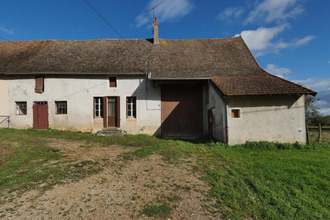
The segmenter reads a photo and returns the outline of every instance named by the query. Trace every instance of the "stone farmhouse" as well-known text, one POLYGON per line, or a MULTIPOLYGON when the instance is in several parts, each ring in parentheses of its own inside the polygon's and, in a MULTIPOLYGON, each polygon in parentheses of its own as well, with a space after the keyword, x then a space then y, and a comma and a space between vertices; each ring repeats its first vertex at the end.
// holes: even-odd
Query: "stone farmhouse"
POLYGON ((208 136, 229 144, 243 143, 249 141, 306 142, 304 95, 317 95, 314 91, 268 73, 260 67, 253 55, 241 37, 209 39, 168 40, 158 38, 158 23, 154 22, 154 39, 139 39, 121 40, 111 39, 76 41, 55 40, 0 42, 0 116, 9 116, 9 127, 21 129, 28 128, 45 129, 49 128, 90 132, 96 132, 110 127, 132 134, 144 133, 169 138, 194 138, 208 136))

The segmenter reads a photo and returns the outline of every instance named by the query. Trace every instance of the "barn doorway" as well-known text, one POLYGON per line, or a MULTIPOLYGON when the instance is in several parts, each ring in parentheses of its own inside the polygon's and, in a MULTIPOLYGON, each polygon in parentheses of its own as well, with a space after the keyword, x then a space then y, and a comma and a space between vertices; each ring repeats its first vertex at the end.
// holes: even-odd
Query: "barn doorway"
POLYGON ((48 113, 48 105, 47 101, 35 101, 33 105, 33 127, 36 129, 47 129, 49 128, 48 113))
POLYGON ((203 116, 202 85, 198 84, 192 85, 177 84, 173 85, 162 85, 161 92, 161 112, 162 122, 161 129, 162 137, 169 138, 197 138, 203 136, 203 116))

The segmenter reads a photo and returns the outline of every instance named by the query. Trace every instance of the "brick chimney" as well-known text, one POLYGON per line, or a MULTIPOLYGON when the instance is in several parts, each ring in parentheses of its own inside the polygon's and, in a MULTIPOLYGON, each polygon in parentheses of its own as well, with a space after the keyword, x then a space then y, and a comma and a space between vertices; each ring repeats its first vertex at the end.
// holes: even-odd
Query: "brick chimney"
POLYGON ((155 19, 154 25, 153 23, 154 31, 153 30, 154 35, 153 44, 159 44, 158 31, 158 27, 157 16, 155 19))

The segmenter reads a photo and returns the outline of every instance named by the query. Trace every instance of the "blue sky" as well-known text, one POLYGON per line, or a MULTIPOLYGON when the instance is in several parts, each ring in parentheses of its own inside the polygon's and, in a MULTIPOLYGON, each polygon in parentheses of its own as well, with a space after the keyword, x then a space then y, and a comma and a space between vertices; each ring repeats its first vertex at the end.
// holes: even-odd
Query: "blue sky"
MULTIPOLYGON (((262 67, 271 73, 304 85, 318 92, 320 112, 330 116, 330 25, 329 0, 189 0, 128 0, 88 0, 125 39, 152 38, 152 12, 146 13, 147 9, 162 2, 155 10, 159 23, 159 34, 162 39, 216 38, 231 37, 238 35, 242 36, 262 67)), ((107 38, 120 38, 83 0, 0 0, 0 40, 24 40, 57 39, 81 40, 107 38)))

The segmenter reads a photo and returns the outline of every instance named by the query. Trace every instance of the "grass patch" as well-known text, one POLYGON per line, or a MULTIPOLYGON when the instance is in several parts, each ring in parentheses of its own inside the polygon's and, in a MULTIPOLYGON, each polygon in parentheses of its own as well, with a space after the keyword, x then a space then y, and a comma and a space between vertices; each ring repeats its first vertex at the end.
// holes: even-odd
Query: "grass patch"
POLYGON ((156 216, 161 217, 159 218, 164 218, 169 216, 172 210, 168 203, 165 202, 159 205, 149 205, 151 204, 146 205, 142 211, 139 213, 142 214, 149 217, 156 216))
MULTIPOLYGON (((185 161, 196 161, 197 164, 190 162, 194 171, 200 173, 211 188, 209 196, 216 199, 216 206, 224 218, 237 219, 330 219, 330 142, 328 138, 322 143, 314 143, 310 145, 273 143, 265 142, 248 142, 242 145, 230 146, 219 143, 209 143, 204 141, 192 142, 159 139, 145 135, 126 135, 122 137, 100 137, 88 134, 50 130, 40 131, 31 129, 26 131, 10 129, 1 129, 0 134, 0 154, 5 151, 6 156, 0 157, 0 193, 7 190, 31 189, 43 183, 49 186, 70 178, 80 178, 101 171, 96 162, 88 161, 66 165, 61 164, 51 165, 51 161, 57 160, 63 156, 52 148, 47 147, 47 138, 55 138, 73 140, 81 140, 91 143, 98 143, 106 146, 114 144, 138 147, 135 151, 121 155, 123 159, 128 160, 143 158, 155 153, 161 155, 163 159, 169 163, 179 164, 185 161)), ((169 197, 155 204, 147 204, 140 213, 147 216, 166 217, 170 215, 171 209, 169 203, 176 201, 180 198, 169 197)))
POLYGON ((213 163, 214 167, 207 169, 207 173, 206 178, 212 188, 210 195, 218 200, 217 206, 228 218, 283 218, 290 219, 313 218, 327 219, 330 217, 329 208, 329 179, 329 167, 330 149, 321 147, 314 149, 292 149, 286 150, 270 149, 248 148, 211 147, 210 150, 217 159, 223 162, 217 166, 213 163))
POLYGON ((100 172, 101 170, 97 163, 89 161, 85 161, 78 163, 69 163, 59 162, 59 160, 63 158, 63 155, 56 149, 47 146, 47 142, 43 137, 43 135, 35 135, 33 131, 20 131, 12 129, 0 129, 0 156, 0 204, 2 199, 10 197, 14 195, 19 195, 27 190, 36 189, 44 190, 68 180, 78 180, 92 174, 100 172))
POLYGON ((226 218, 240 219, 244 218, 265 219, 299 219, 303 218, 330 219, 330 213, 330 183, 329 169, 330 159, 330 148, 328 143, 314 143, 310 145, 262 142, 248 142, 242 145, 230 146, 221 143, 205 144, 196 144, 189 142, 170 140, 162 144, 144 148, 130 154, 134 154, 138 157, 145 156, 155 153, 162 155, 164 160, 171 163, 178 163, 185 159, 194 157, 199 162, 194 170, 202 174, 211 187, 209 196, 215 198, 217 202, 216 206, 226 218), (149 152, 144 154, 140 152, 149 152))

